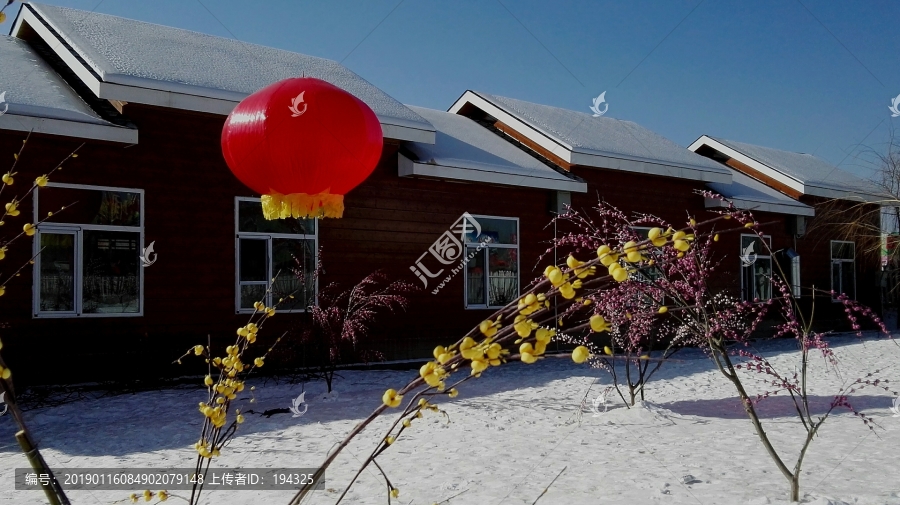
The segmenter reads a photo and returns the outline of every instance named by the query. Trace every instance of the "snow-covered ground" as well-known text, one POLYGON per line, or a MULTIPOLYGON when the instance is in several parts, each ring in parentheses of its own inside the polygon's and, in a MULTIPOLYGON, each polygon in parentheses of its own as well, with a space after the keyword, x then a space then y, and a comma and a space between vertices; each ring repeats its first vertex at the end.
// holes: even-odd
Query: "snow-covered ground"
MULTIPOLYGON (((605 413, 581 412, 581 402, 587 395, 587 406, 611 382, 607 374, 563 358, 547 358, 533 365, 514 363, 490 371, 464 385, 458 398, 439 401, 451 419, 429 412, 378 459, 401 493, 393 503, 427 505, 457 495, 448 504, 532 504, 550 482, 563 471, 538 504, 786 504, 788 486, 760 444, 731 387, 700 352, 686 351, 664 366, 648 387, 646 405, 630 410, 615 404, 605 413)), ((109 467, 171 468, 192 466, 200 418, 196 406, 204 391, 181 389, 123 395, 29 411, 26 415, 49 465, 62 468, 109 467)), ((800 483, 805 502, 819 504, 900 504, 900 418, 891 416, 892 395, 879 389, 867 389, 851 396, 850 401, 883 427, 871 432, 860 420, 844 411, 828 420, 808 453, 800 483)), ((322 383, 306 383, 308 410, 300 419, 283 413, 267 418, 251 415, 215 465, 223 467, 315 467, 347 432, 377 406, 385 388, 403 386, 415 371, 347 371, 335 384, 340 396, 327 402, 315 397, 325 389, 322 383)), ((900 383, 900 347, 894 341, 840 337, 831 340, 842 363, 843 377, 838 377, 817 358, 813 371, 814 409, 826 407, 842 382, 881 368, 883 377, 900 383)), ((394 418, 386 417, 375 422, 337 460, 326 475, 325 491, 316 491, 310 503, 331 503, 394 418)), ((13 468, 28 466, 13 440, 13 420, 7 415, 0 418, 0 504, 44 504, 42 492, 12 491, 13 468)), ((776 396, 761 403, 766 429, 786 460, 793 461, 803 432, 786 397, 776 396)), ((206 492, 205 504, 287 504, 291 491, 206 492)), ((386 504, 384 482, 373 469, 365 471, 343 502, 350 504, 386 504)), ((257 403, 244 405, 245 409, 287 408, 302 386, 270 383, 257 383, 257 403)), ((72 491, 68 494, 74 504, 106 504, 127 498, 127 491, 72 491)), ((779 367, 794 367, 793 341, 766 343, 762 350, 779 367)), ((745 382, 758 390, 755 378, 745 382)))

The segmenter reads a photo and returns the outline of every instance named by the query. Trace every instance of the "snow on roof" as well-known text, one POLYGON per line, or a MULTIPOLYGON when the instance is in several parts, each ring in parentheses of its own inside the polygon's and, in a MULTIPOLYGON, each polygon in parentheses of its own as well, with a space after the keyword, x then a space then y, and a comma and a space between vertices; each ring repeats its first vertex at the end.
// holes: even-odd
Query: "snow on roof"
POLYGON ((820 188, 833 191, 826 192, 818 192, 813 189, 807 188, 803 193, 818 196, 832 196, 831 192, 852 193, 871 196, 882 194, 883 190, 871 182, 859 178, 821 159, 809 154, 792 152, 728 140, 708 137, 714 140, 809 187, 820 188))
POLYGON ((559 172, 505 139, 466 117, 438 110, 409 106, 412 110, 436 127, 435 144, 409 143, 404 145, 418 159, 410 161, 418 165, 413 174, 510 185, 534 187, 567 191, 586 192, 586 183, 559 172))
MULTIPOLYGON (((471 92, 554 140, 573 153, 637 161, 670 167, 685 168, 689 171, 667 170, 659 174, 727 183, 730 174, 717 163, 700 156, 677 144, 635 123, 605 116, 593 118, 590 114, 479 92, 471 92)), ((602 160, 600 165, 588 166, 604 166, 602 160)))
POLYGON ((31 131, 87 138, 103 138, 107 140, 125 140, 133 137, 136 141, 137 135, 134 130, 117 126, 103 119, 24 41, 10 37, 1 37, 0 42, 0 59, 4 68, 0 75, 0 90, 9 109, 0 117, 0 128, 23 131, 31 131), (114 138, 96 137, 103 132, 114 138))
POLYGON ((3 63, 3 72, 0 72, 0 92, 5 92, 6 101, 9 105, 8 113, 13 114, 98 124, 111 124, 104 120, 86 104, 40 56, 24 41, 10 37, 3 37, 0 41, 0 59, 3 63))
POLYGON ((246 96, 274 82, 290 77, 303 76, 319 78, 350 92, 370 106, 382 122, 429 131, 434 130, 426 121, 375 86, 335 61, 196 32, 103 14, 29 2, 22 9, 31 8, 85 63, 104 82, 238 102, 246 96))
MULTIPOLYGON (((797 215, 814 216, 814 209, 773 189, 758 181, 735 170, 728 169, 732 172, 732 184, 714 183, 707 184, 711 189, 732 201, 737 208, 751 210, 797 215)), ((717 202, 708 201, 706 206, 718 206, 717 202)))

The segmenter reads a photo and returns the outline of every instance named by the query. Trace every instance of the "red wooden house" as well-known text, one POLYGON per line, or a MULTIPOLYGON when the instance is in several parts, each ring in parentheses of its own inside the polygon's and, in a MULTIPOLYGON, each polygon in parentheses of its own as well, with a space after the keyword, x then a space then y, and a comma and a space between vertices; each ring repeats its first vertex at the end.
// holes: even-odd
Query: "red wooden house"
MULTIPOLYGON (((588 209, 600 197, 627 211, 654 213, 677 223, 688 213, 701 216, 711 204, 694 191, 710 187, 772 221, 772 247, 820 258, 800 263, 799 282, 828 277, 833 267, 813 245, 794 244, 800 218, 814 215, 813 202, 787 191, 756 172, 739 170, 731 162, 700 148, 688 150, 634 123, 468 91, 446 112, 405 106, 334 61, 101 14, 28 3, 22 5, 8 38, 0 40, 0 89, 7 91, 8 112, 0 117, 0 154, 16 152, 29 130, 34 132, 18 169, 25 179, 42 174, 82 143, 81 153, 36 194, 29 219, 37 220, 73 201, 78 204, 41 224, 29 247, 9 251, 3 271, 40 251, 34 266, 8 284, 0 311, 5 356, 26 383, 155 377, 188 372, 170 363, 184 350, 211 337, 215 346, 231 338, 275 274, 297 265, 310 270, 321 247, 325 283, 336 282, 348 287, 376 269, 421 285, 408 314, 386 319, 376 330, 377 345, 388 361, 427 357, 436 343, 448 343, 516 296, 544 268, 536 263, 555 233, 547 224, 567 204, 588 209), (262 219, 257 196, 233 178, 220 154, 220 132, 226 116, 243 97, 275 81, 298 75, 323 78, 368 103, 380 120, 386 141, 379 166, 369 179, 346 196, 343 219, 268 222, 262 219), (452 234, 461 221, 478 224, 479 236, 452 234), (153 264, 142 268, 140 252, 152 242, 157 256, 153 264)), ((721 243, 728 267, 723 270, 722 286, 753 297, 754 272, 742 274, 738 257, 744 240, 736 236, 721 243)), ((305 298, 281 309, 261 337, 269 340, 302 322, 305 298)), ((281 345, 297 365, 309 364, 300 345, 288 338, 281 345)), ((293 277, 279 275, 274 297, 298 287, 293 277)), ((861 294, 868 277, 855 277, 856 291, 861 294)), ((840 267, 861 272, 859 261, 840 267)), ((774 162, 765 166, 774 171, 789 170, 774 162)))

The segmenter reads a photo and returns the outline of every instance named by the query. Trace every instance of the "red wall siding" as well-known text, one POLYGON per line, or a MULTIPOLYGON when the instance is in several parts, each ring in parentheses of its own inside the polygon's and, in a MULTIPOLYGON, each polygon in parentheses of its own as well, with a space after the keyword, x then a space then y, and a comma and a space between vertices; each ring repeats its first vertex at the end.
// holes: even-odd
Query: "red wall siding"
MULTIPOLYGON (((219 140, 224 118, 128 104, 124 112, 140 129, 140 144, 131 147, 91 142, 52 181, 145 189, 145 242, 156 241, 157 263, 144 270, 144 317, 37 319, 31 318, 31 268, 9 284, 0 308, 5 357, 14 368, 19 383, 75 382, 89 380, 127 380, 198 372, 202 369, 193 358, 181 366, 171 364, 181 353, 210 336, 217 347, 225 346, 248 317, 234 312, 234 196, 255 196, 232 176, 222 159, 219 140)), ((370 178, 346 197, 344 219, 321 221, 319 238, 325 274, 320 287, 335 281, 347 289, 378 268, 394 278, 422 285, 409 268, 464 212, 520 218, 520 288, 528 285, 544 268, 536 263, 553 238, 548 191, 397 177, 397 147, 387 144, 379 166, 370 178)), ((373 331, 374 344, 388 360, 427 357, 435 344, 452 342, 492 311, 463 309, 463 274, 459 274, 435 296, 431 292, 440 279, 431 280, 427 289, 411 295, 412 306, 406 314, 382 316, 373 331)), ((573 194, 573 206, 582 210, 595 206, 599 197, 626 211, 654 213, 676 224, 685 221, 686 211, 701 219, 706 213, 698 182, 578 167, 574 171, 589 182, 588 194, 573 194)), ((34 136, 24 154, 15 188, 21 191, 26 183, 50 168, 81 142, 56 137, 34 136)), ((803 260, 803 284, 827 285, 830 265, 827 246, 818 247, 807 237, 797 244, 803 260)), ((723 288, 739 289, 739 234, 730 234, 719 245, 724 264, 717 278, 723 288)), ((268 345, 285 330, 304 321, 302 314, 278 314, 261 333, 260 346, 268 345)), ((780 215, 759 215, 760 222, 770 221, 774 249, 792 246, 780 215)), ((7 274, 30 257, 31 239, 21 240, 0 266, 7 274)), ((0 134, 0 158, 16 151, 25 135, 6 131, 0 134)), ((10 234, 31 218, 29 203, 20 217, 11 219, 2 231, 10 234)), ((303 347, 287 339, 280 344, 283 353, 303 358, 303 347)), ((860 294, 865 281, 858 277, 860 294)))

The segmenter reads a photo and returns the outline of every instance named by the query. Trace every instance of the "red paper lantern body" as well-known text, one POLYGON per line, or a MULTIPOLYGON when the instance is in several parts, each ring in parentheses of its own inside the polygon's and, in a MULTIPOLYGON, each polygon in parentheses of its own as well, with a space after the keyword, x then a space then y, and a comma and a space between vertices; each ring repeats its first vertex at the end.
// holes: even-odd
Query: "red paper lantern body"
POLYGON ((263 211, 267 219, 294 217, 341 217, 343 210, 343 196, 366 179, 376 167, 381 155, 383 140, 380 123, 372 110, 358 98, 331 84, 315 78, 291 78, 270 85, 248 96, 227 117, 222 134, 222 149, 226 162, 239 181, 262 195, 263 211))

